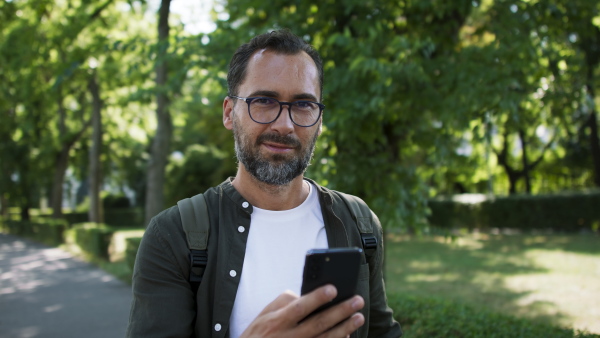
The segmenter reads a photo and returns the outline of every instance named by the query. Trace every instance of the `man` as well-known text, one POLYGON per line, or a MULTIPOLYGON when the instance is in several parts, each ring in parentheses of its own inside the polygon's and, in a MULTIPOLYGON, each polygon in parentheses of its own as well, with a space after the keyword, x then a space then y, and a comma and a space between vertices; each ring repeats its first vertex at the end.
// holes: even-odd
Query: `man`
MULTIPOLYGON (((209 260, 195 300, 190 286, 188 249, 177 206, 162 212, 151 221, 139 248, 133 280, 134 297, 128 333, 132 337, 321 337, 399 337, 402 333, 387 304, 382 277, 382 252, 381 226, 373 214, 379 246, 369 265, 363 258, 357 295, 316 315, 303 320, 311 312, 334 298, 337 291, 331 284, 299 297, 305 253, 308 249, 351 246, 356 242, 357 225, 348 208, 338 194, 302 177, 312 157, 316 139, 321 133, 323 106, 321 102, 323 78, 322 62, 317 52, 301 39, 287 31, 276 31, 255 37, 237 50, 231 61, 228 76, 229 92, 223 103, 223 124, 234 133, 235 149, 239 164, 236 176, 205 192, 210 222, 210 234, 207 248, 209 260)), ((354 197, 348 197, 359 203, 365 203, 354 197)))

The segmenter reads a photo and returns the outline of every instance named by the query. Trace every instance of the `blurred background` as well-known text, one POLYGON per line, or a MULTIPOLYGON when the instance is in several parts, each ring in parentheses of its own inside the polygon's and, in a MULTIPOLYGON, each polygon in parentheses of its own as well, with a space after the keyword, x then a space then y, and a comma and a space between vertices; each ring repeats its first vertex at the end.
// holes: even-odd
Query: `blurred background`
MULTIPOLYGON (((135 255, 136 242, 151 217, 181 199, 195 195, 236 173, 232 134, 222 126, 222 107, 229 59, 238 46, 258 34, 286 27, 320 51, 325 71, 323 133, 307 175, 328 187, 361 196, 380 217, 388 237, 387 266, 388 291, 417 298, 397 298, 401 311, 415 313, 402 324, 426 336, 435 336, 435 318, 447 316, 446 301, 457 301, 543 322, 600 332, 600 237, 600 146, 598 124, 600 73, 600 3, 592 0, 379 0, 286 0, 143 0, 0 0, 0 207, 2 230, 53 244, 68 242, 95 254, 101 266, 124 262, 117 274, 128 278, 127 251, 135 255), (424 325, 420 320, 432 306, 441 311, 424 325), (101 240, 92 239, 91 232, 102 234, 101 240), (422 303, 423 296, 441 297, 422 303)), ((462 320, 471 321, 481 312, 475 311, 462 320)))

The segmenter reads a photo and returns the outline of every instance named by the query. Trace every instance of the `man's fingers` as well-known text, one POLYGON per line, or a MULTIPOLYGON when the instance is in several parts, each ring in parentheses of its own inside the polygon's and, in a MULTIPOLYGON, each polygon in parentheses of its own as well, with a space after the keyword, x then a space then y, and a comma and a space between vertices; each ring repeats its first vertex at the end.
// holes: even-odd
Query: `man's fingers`
POLYGON ((350 334, 354 332, 363 325, 365 321, 364 316, 360 313, 356 313, 343 322, 336 326, 332 329, 318 336, 320 338, 330 338, 349 337, 350 334))
POLYGON ((359 296, 355 296, 318 314, 309 318, 305 321, 301 323, 302 331, 307 333, 307 336, 316 336, 327 333, 332 332, 334 335, 326 335, 323 337, 343 337, 353 332, 359 327, 364 324, 364 316, 357 312, 364 307, 364 299, 359 296))
POLYGON ((334 299, 337 294, 337 291, 335 287, 331 285, 326 285, 317 289, 297 299, 288 306, 280 310, 285 311, 285 316, 295 321, 296 323, 303 319, 322 305, 334 299))
POLYGON ((293 292, 288 290, 281 294, 264 308, 259 315, 259 316, 267 313, 276 311, 286 306, 294 301, 299 299, 299 296, 293 292))

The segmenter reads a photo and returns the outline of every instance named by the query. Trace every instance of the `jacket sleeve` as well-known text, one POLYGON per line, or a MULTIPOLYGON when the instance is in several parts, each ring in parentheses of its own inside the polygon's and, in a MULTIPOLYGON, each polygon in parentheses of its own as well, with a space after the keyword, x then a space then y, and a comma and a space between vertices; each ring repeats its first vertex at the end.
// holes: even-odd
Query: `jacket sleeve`
POLYGON ((372 213, 374 225, 373 231, 378 241, 378 247, 370 265, 372 268, 370 275, 370 302, 369 337, 375 337, 379 338, 384 337, 394 338, 402 336, 402 331, 398 322, 394 321, 392 309, 387 304, 386 290, 383 278, 383 260, 384 256, 383 233, 381 225, 376 215, 372 213))
POLYGON ((185 240, 174 225, 174 214, 167 211, 152 219, 141 241, 136 258, 133 275, 133 297, 127 333, 127 337, 189 337, 193 335, 194 322, 196 315, 194 298, 188 279, 189 270, 186 253, 187 247, 185 240))

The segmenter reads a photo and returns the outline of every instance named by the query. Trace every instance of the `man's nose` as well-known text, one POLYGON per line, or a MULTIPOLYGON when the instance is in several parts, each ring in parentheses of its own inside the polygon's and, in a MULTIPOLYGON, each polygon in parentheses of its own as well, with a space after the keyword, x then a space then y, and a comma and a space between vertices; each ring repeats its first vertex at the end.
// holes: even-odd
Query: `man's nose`
POLYGON ((282 107, 282 110, 279 116, 275 121, 271 123, 270 128, 276 131, 281 135, 286 135, 291 134, 294 130, 295 126, 290 117, 290 106, 286 105, 282 107))

